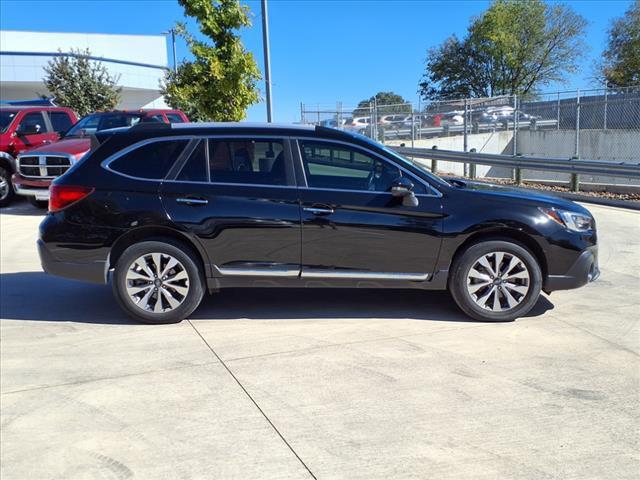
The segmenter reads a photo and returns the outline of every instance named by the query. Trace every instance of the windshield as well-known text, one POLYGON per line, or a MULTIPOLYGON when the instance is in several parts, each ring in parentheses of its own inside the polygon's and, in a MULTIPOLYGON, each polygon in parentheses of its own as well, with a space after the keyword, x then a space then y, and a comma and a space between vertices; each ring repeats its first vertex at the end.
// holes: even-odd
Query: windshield
POLYGON ((86 116, 79 121, 65 133, 64 137, 81 137, 91 135, 98 131, 122 127, 129 127, 139 123, 144 114, 112 113, 114 114, 97 114, 86 116))
POLYGON ((0 110, 0 132, 5 133, 11 124, 15 117, 16 117, 17 111, 13 110, 0 110))

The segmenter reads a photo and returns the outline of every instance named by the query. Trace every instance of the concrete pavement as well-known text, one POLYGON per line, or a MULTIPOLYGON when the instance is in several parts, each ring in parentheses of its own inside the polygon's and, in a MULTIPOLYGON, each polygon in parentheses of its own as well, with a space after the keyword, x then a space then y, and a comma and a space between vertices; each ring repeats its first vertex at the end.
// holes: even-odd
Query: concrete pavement
POLYGON ((21 203, 0 214, 0 401, 2 423, 0 454, 2 479, 314 479, 499 479, 638 479, 640 467, 640 213, 590 205, 599 226, 601 279, 587 287, 542 298, 530 316, 507 324, 484 324, 466 320, 445 292, 321 290, 231 290, 207 298, 190 321, 164 327, 133 324, 118 310, 109 288, 50 277, 41 272, 35 248, 39 212, 21 203))

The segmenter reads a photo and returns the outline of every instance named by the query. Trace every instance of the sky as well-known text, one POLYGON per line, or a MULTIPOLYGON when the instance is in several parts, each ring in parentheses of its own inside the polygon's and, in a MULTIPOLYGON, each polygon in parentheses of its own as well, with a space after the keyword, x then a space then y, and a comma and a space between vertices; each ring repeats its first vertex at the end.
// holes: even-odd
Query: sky
MULTIPOLYGON (((300 120, 300 102, 310 105, 335 106, 339 100, 345 106, 352 106, 380 91, 394 91, 410 101, 417 101, 417 85, 422 75, 427 50, 439 44, 453 33, 463 37, 470 20, 489 7, 489 1, 351 0, 268 0, 268 11, 270 38, 273 109, 274 121, 291 122, 300 120)), ((176 21, 185 21, 192 32, 197 32, 196 23, 185 18, 176 0, 0 0, 0 30, 21 30, 129 34, 159 34, 174 25, 176 21)), ((586 40, 589 50, 581 62, 579 71, 564 84, 550 86, 547 91, 594 87, 592 64, 604 48, 607 29, 612 18, 621 16, 630 6, 632 0, 583 0, 567 2, 588 21, 586 40)), ((256 0, 244 1, 251 10, 253 27, 241 30, 241 36, 246 48, 252 52, 262 71, 263 61, 260 3, 256 0)), ((262 102, 249 109, 247 119, 251 121, 265 121, 264 82, 260 82, 262 102)), ((177 47, 178 60, 189 57, 187 47, 179 39, 177 47)))

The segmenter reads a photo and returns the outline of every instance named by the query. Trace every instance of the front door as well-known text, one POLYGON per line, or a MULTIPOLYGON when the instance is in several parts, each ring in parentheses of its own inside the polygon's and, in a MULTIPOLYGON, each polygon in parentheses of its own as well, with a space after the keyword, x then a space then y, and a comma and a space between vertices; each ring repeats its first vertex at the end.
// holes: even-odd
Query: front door
POLYGON ((42 112, 27 112, 22 118, 16 129, 17 135, 16 134, 17 151, 27 151, 52 142, 56 140, 59 136, 54 132, 48 131, 47 124, 42 112), (20 131, 28 131, 31 133, 21 134, 20 131))
POLYGON ((200 139, 173 178, 162 183, 161 194, 164 206, 172 220, 197 237, 207 252, 215 276, 271 276, 298 277, 300 269, 300 209, 288 141, 281 138, 252 138, 230 137, 200 139))
POLYGON ((440 195, 425 183, 392 162, 364 149, 337 142, 300 139, 299 148, 307 188, 300 188, 302 215, 302 276, 309 278, 352 278, 375 279, 426 280, 434 270, 441 242, 442 208, 440 195), (390 192, 391 184, 401 176, 407 176, 414 184, 414 189, 418 202, 418 206, 404 206, 402 198, 394 197, 390 192))

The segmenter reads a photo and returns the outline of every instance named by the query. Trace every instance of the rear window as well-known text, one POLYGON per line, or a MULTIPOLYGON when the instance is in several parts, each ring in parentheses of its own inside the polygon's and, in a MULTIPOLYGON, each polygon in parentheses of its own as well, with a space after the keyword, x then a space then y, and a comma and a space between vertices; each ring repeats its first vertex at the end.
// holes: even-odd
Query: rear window
POLYGON ((109 168, 117 172, 127 175, 140 178, 159 180, 165 178, 167 174, 186 146, 188 142, 187 140, 157 140, 150 143, 145 144, 129 152, 118 158, 109 164, 109 168))
POLYGON ((166 113, 166 116, 170 123, 184 123, 184 122, 183 118, 179 115, 175 113, 166 113))

